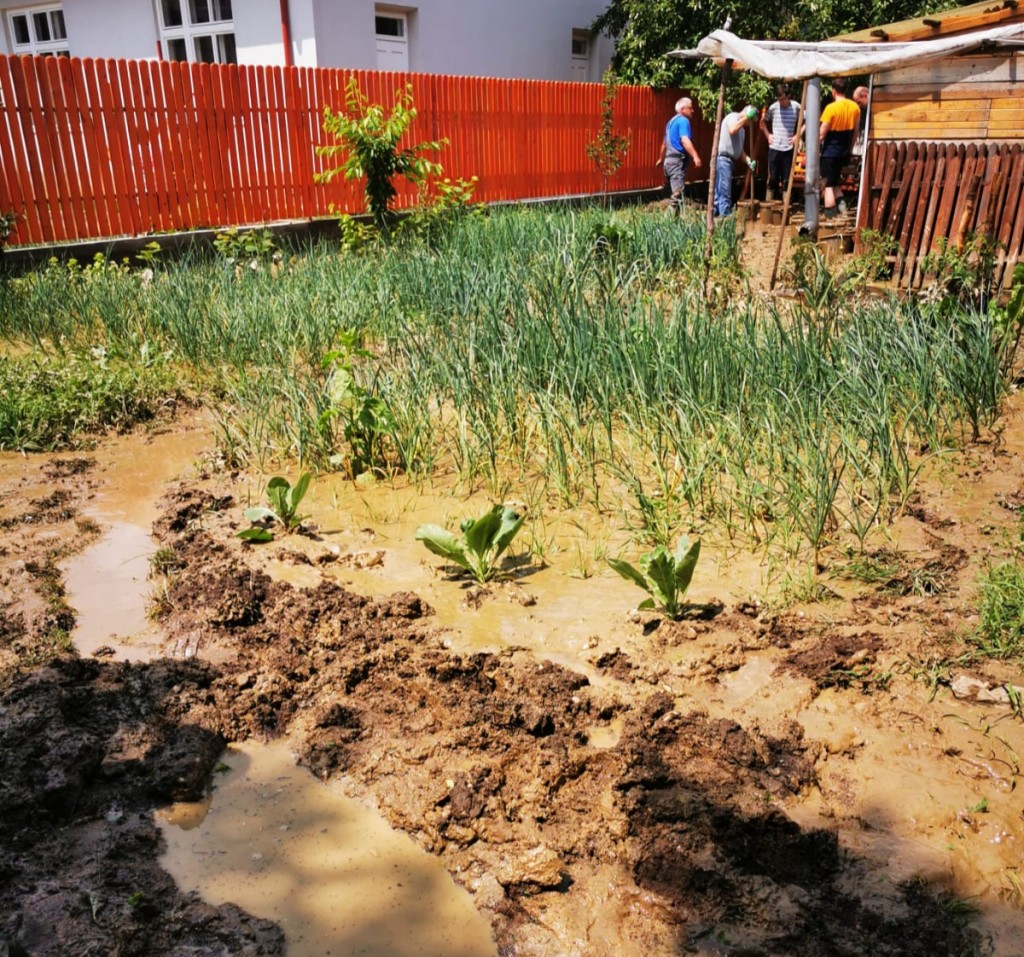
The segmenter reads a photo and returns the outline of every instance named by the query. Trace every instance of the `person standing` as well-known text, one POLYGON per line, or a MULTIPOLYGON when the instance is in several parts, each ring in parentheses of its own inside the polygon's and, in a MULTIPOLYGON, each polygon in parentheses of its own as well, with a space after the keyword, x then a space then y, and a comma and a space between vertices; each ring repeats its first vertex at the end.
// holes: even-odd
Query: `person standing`
POLYGON ((675 104, 676 113, 667 124, 660 154, 656 164, 662 166, 671 191, 670 204, 678 215, 682 207, 687 167, 691 159, 695 168, 701 168, 701 159, 692 141, 692 127, 693 105, 690 97, 682 97, 675 104))
POLYGON ((819 135, 821 179, 824 185, 824 214, 826 218, 834 218, 837 214, 846 212, 846 205, 840 183, 843 169, 850 157, 855 135, 859 125, 861 112, 858 104, 846 96, 847 84, 845 78, 839 77, 832 81, 833 100, 822 110, 819 135))
POLYGON ((747 126, 758 118, 760 112, 754 107, 748 104, 742 111, 729 113, 723 120, 719 141, 719 147, 715 172, 714 213, 717 217, 731 214, 733 210, 732 196, 734 163, 744 162, 751 171, 756 170, 756 163, 747 155, 745 145, 747 126))
POLYGON ((857 86, 852 94, 852 98, 859 108, 861 112, 857 133, 852 151, 853 155, 862 157, 865 149, 867 112, 870 95, 868 87, 864 86, 857 86))
POLYGON ((793 159, 800 116, 800 105, 790 99, 787 83, 780 83, 776 88, 776 99, 761 116, 760 127, 769 143, 768 162, 768 187, 772 199, 782 199, 788 185, 793 159))

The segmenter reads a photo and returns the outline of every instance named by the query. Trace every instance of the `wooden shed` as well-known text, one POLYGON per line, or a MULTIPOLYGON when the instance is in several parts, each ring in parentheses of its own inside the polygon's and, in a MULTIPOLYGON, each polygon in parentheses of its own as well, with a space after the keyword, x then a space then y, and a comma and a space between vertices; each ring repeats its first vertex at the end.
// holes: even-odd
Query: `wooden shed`
POLYGON ((1024 7, 1015 0, 1000 0, 957 8, 946 13, 880 26, 835 38, 841 41, 877 44, 933 40, 945 37, 979 35, 979 45, 971 51, 874 74, 871 78, 871 93, 857 226, 889 235, 899 243, 892 277, 901 288, 918 288, 925 280, 922 259, 945 243, 960 248, 974 236, 995 244, 995 283, 1005 289, 1010 285, 1014 264, 1024 259, 1024 7), (1021 24, 1020 37, 987 41, 982 36, 992 28, 1021 24))

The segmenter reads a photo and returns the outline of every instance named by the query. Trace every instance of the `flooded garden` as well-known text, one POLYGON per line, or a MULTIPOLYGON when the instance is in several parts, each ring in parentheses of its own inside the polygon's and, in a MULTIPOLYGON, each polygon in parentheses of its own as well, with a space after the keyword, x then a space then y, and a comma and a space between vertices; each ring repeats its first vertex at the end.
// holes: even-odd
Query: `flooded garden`
POLYGON ((37 955, 677 955, 1011 955, 1024 932, 1020 771, 1024 634, 1024 407, 1016 390, 1023 302, 987 303, 965 270, 918 301, 866 294, 867 263, 837 265, 806 249, 788 269, 795 299, 764 296, 737 231, 718 229, 707 276, 702 222, 646 210, 508 208, 388 244, 292 247, 266 233, 173 257, 152 247, 130 260, 57 261, 5 275, 0 283, 0 741, 0 952, 37 955))

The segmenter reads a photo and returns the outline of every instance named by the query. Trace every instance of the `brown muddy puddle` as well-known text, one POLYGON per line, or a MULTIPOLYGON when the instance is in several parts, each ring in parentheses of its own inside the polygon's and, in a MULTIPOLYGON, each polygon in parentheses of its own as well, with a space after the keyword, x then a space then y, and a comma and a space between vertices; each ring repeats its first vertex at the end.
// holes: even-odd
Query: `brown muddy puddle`
POLYGON ((297 765, 285 742, 267 744, 248 743, 230 748, 223 758, 209 803, 202 805, 178 805, 157 814, 167 848, 160 862, 184 890, 196 890, 210 904, 233 902, 250 913, 278 922, 287 937, 289 957, 437 957, 489 957, 496 953, 489 924, 473 907, 470 895, 456 886, 438 861, 403 834, 392 830, 378 815, 342 794, 337 783, 323 784, 297 765))
MULTIPOLYGON (((905 700, 817 691, 809 681, 778 671, 779 653, 771 648, 739 648, 736 667, 696 669, 684 683, 672 675, 706 653, 704 638, 655 651, 633 613, 643 595, 604 566, 606 554, 635 559, 641 548, 572 516, 544 528, 547 566, 521 565, 510 584, 490 585, 485 594, 445 575, 441 562, 412 537, 417 525, 428 521, 450 528, 493 504, 485 497, 457 498, 445 490, 356 485, 334 478, 321 478, 303 504, 319 532, 314 539, 293 535, 266 546, 266 571, 297 586, 312 585, 324 574, 370 598, 408 589, 424 597, 456 650, 496 650, 513 644, 582 672, 594 683, 616 684, 593 667, 597 655, 623 647, 641 661, 647 651, 670 669, 664 686, 689 707, 771 728, 785 715, 797 719, 820 752, 817 791, 785 803, 785 812, 803 825, 834 828, 849 851, 883 863, 891 881, 920 877, 976 901, 999 954, 1014 954, 1022 931, 1024 818, 1016 789, 1017 757, 1024 749, 1019 722, 958 704, 949 716, 930 704, 921 685, 913 685, 905 700), (288 560, 288 550, 311 555, 331 549, 338 561, 319 567, 288 560)), ((209 808, 169 811, 162 825, 169 845, 165 865, 181 883, 212 901, 232 900, 254 913, 280 921, 289 937, 289 954, 492 954, 489 931, 440 864, 364 810, 295 766, 284 745, 248 745, 225 756, 231 771, 218 777, 209 808), (469 913, 467 930, 444 940, 427 936, 464 918, 437 916, 469 913), (198 814, 189 830, 172 822, 186 813, 198 814)), ((97 544, 67 564, 69 599, 80 615, 75 641, 84 655, 107 643, 129 658, 156 651, 144 614, 149 593, 148 562, 156 546, 147 532, 164 482, 188 470, 209 439, 201 430, 154 437, 144 445, 121 439, 99 453, 101 482, 88 510, 105 530, 97 544)), ((766 570, 754 556, 715 556, 707 548, 690 594, 694 602, 722 601, 728 606, 764 591, 766 570)), ((243 507, 261 501, 262 484, 231 483, 241 529, 243 507)), ((593 728, 592 747, 615 747, 619 727, 593 728)))

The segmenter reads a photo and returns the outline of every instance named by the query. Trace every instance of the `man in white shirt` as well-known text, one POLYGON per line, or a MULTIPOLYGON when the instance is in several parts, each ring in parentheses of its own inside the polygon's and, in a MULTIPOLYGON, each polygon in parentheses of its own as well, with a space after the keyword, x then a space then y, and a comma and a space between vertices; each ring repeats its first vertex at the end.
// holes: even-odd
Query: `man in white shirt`
POLYGON ((781 82, 776 88, 777 99, 763 113, 760 120, 760 128, 769 142, 768 165, 768 185, 771 199, 781 199, 788 185, 795 147, 800 116, 800 105, 790 100, 788 86, 781 82))

